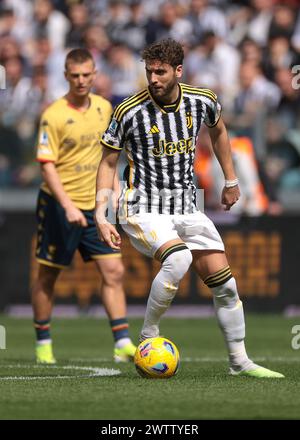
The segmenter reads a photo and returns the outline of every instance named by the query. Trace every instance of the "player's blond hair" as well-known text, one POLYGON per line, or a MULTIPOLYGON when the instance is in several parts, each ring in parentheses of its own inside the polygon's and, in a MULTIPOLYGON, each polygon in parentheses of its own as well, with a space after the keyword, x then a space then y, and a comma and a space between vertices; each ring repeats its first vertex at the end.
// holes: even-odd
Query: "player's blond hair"
POLYGON ((80 64, 90 60, 94 62, 93 56, 91 54, 87 49, 79 48, 71 50, 68 54, 67 54, 65 62, 65 68, 67 71, 67 66, 69 61, 80 64))

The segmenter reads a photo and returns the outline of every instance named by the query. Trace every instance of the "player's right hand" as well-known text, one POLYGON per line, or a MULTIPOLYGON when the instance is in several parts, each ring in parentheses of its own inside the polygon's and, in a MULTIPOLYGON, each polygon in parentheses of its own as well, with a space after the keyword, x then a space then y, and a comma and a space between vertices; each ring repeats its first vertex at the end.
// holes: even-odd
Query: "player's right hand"
POLYGON ((68 221, 70 224, 79 226, 83 227, 87 227, 88 225, 87 221, 82 211, 74 206, 69 206, 65 211, 66 217, 68 221))
POLYGON ((100 221, 95 215, 95 221, 98 233, 99 239, 104 242, 113 249, 118 250, 120 250, 121 244, 121 238, 115 227, 113 225, 106 221, 100 221))
POLYGON ((228 188, 224 187, 222 193, 221 199, 221 203, 225 206, 224 209, 225 211, 229 211, 234 204, 238 201, 240 197, 240 192, 239 187, 237 184, 236 186, 228 188))

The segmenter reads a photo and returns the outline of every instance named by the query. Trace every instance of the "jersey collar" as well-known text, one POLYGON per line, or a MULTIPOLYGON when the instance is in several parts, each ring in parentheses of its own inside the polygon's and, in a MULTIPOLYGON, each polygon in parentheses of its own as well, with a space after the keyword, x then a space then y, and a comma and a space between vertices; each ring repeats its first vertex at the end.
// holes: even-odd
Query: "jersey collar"
POLYGON ((163 105, 155 100, 150 91, 149 86, 147 88, 149 96, 152 101, 161 111, 163 113, 177 112, 179 109, 182 99, 183 94, 182 90, 181 83, 178 83, 179 89, 179 95, 177 104, 173 111, 171 111, 164 108, 169 108, 174 106, 174 104, 168 105, 163 105))
POLYGON ((67 104, 67 106, 73 109, 81 114, 85 114, 87 112, 91 109, 93 103, 92 96, 91 94, 88 95, 89 99, 89 106, 83 111, 78 110, 78 108, 70 103, 65 97, 67 104))

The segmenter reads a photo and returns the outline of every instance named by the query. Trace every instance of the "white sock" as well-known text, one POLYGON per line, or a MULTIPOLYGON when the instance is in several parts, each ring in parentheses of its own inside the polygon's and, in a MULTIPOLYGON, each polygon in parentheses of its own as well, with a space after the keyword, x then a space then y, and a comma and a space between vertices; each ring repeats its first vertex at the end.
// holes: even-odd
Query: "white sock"
POLYGON ((159 336, 159 322, 161 317, 169 307, 178 289, 179 283, 189 268, 192 261, 192 254, 187 248, 170 254, 162 264, 160 271, 153 280, 147 304, 143 327, 141 333, 141 340, 151 337, 155 337, 159 336))
POLYGON ((246 351, 244 342, 245 336, 245 325, 243 307, 242 303, 239 298, 236 283, 234 278, 230 278, 227 282, 219 286, 211 288, 214 296, 214 305, 218 322, 224 336, 228 351, 230 366, 235 370, 243 370, 248 369, 253 366, 253 362, 248 357, 246 351))
POLYGON ((53 342, 52 341, 51 339, 44 339, 42 340, 38 340, 36 341, 37 345, 45 345, 53 342))
POLYGON ((120 339, 115 342, 115 347, 117 348, 121 348, 125 346, 126 345, 131 342, 131 339, 127 337, 125 337, 120 339))

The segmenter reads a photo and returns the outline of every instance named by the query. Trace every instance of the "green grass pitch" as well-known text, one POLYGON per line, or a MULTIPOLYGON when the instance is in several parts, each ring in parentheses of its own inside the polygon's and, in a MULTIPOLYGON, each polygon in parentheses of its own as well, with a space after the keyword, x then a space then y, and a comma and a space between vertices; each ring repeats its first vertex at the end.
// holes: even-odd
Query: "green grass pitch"
MULTIPOLYGON (((112 359, 112 338, 107 320, 82 317, 75 319, 54 319, 52 325, 55 355, 58 360, 58 367, 42 367, 34 365, 34 336, 31 320, 11 318, 0 316, 0 324, 6 328, 6 349, 0 350, 0 419, 87 419, 110 420, 184 420, 219 419, 300 419, 300 350, 293 350, 291 345, 293 325, 300 324, 300 318, 288 319, 272 315, 247 315, 247 351, 255 361, 286 375, 285 379, 255 379, 230 377, 227 373, 226 353, 222 337, 214 319, 183 319, 163 318, 161 326, 161 333, 175 342, 179 349, 181 357, 181 367, 176 377, 164 380, 143 379, 137 375, 133 364, 113 364, 112 359), (121 374, 113 376, 89 376, 99 369, 119 370, 121 374)), ((142 319, 130 319, 132 338, 137 339, 142 319)))

